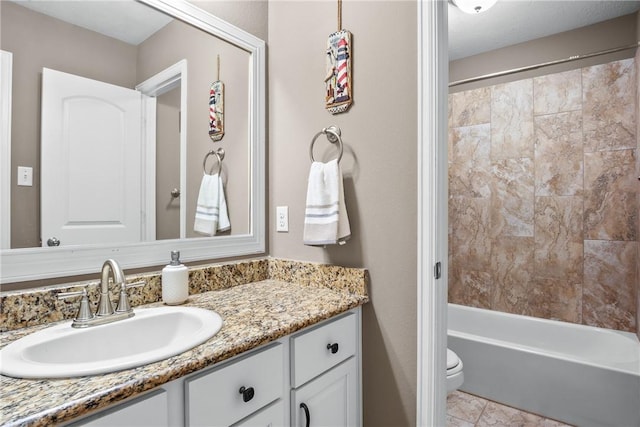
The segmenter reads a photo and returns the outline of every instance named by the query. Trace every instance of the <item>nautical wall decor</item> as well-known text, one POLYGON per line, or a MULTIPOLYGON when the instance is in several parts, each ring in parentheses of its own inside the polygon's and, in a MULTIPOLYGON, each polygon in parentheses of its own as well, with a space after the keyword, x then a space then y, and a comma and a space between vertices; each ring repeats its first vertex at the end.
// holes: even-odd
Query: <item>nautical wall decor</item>
POLYGON ((326 69, 327 73, 325 79, 326 90, 325 99, 325 107, 330 113, 335 114, 341 113, 347 110, 351 105, 353 101, 352 84, 352 64, 351 60, 352 54, 352 36, 350 32, 342 28, 342 0, 338 0, 338 31, 330 35, 328 39, 326 55, 326 69))
POLYGON ((220 73, 220 60, 218 55, 217 66, 217 80, 211 84, 209 98, 209 135, 213 142, 220 141, 224 135, 224 83, 219 79, 220 73))

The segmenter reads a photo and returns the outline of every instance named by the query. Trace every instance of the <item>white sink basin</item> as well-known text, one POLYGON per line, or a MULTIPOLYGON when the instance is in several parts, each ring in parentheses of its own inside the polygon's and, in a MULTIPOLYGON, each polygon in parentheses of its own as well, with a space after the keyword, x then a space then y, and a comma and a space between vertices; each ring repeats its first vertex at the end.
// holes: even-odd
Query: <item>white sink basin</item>
POLYGON ((24 337, 4 347, 0 352, 0 374, 20 378, 65 378, 108 373, 139 366, 161 360, 184 352, 204 342, 216 334, 221 328, 223 321, 217 313, 204 309, 189 307, 159 307, 135 310, 135 316, 127 319, 108 324, 81 329, 72 328, 69 322, 47 328, 24 337))

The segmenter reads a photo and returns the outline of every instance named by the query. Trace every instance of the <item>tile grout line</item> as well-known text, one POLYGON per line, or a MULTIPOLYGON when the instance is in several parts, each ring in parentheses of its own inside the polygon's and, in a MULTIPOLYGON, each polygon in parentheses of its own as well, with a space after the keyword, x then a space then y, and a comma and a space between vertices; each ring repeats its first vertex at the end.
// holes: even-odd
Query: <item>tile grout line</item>
POLYGON ((485 400, 483 408, 478 417, 474 423, 474 427, 477 427, 479 422, 484 414, 488 406, 489 400, 485 399, 483 400, 485 400))

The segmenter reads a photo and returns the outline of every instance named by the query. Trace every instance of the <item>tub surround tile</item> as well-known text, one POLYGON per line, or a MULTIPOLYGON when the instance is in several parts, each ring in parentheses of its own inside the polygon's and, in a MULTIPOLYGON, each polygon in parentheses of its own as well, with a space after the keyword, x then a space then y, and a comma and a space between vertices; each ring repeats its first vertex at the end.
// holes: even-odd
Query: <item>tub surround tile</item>
POLYGON ((526 157, 533 158, 534 137, 533 114, 533 84, 531 79, 498 85, 491 87, 491 149, 492 161, 526 157))
MULTIPOLYGON (((23 380, 0 376, 0 421, 3 425, 46 426, 63 422, 153 388, 234 356, 366 303, 368 299, 367 295, 348 292, 343 288, 336 290, 326 286, 306 286, 294 283, 269 279, 261 281, 233 286, 189 296, 186 305, 214 310, 224 319, 224 324, 219 333, 205 343, 179 355, 141 367, 110 374, 77 378, 52 380, 23 380)), ((1 334, 0 346, 5 344, 44 326, 37 326, 1 334)), ((355 269, 354 277, 364 278, 363 269, 355 269)), ((299 263, 306 264, 313 268, 323 270, 319 264, 299 263)), ((148 306, 161 306, 160 301, 148 306)), ((359 285, 354 288, 366 289, 359 285)))
POLYGON ((533 78, 534 103, 534 115, 540 115, 551 114, 570 111, 581 110, 582 106, 582 94, 581 71, 580 69, 533 78))
POLYGON ((636 331, 636 310, 635 303, 637 296, 637 272, 638 242, 597 241, 586 240, 585 245, 585 270, 583 296, 583 322, 588 325, 596 326, 632 332, 636 331))
POLYGON ((478 89, 455 93, 449 96, 449 103, 451 106, 451 118, 450 122, 452 127, 469 126, 485 123, 489 123, 491 119, 490 102, 491 93, 489 88, 478 89))
POLYGON ((450 235, 450 244, 452 248, 453 257, 452 261, 467 269, 482 271, 489 271, 491 259, 490 199, 456 198, 449 198, 449 222, 453 224, 450 235))
POLYGON ((636 148, 636 118, 635 101, 637 85, 636 71, 633 58, 624 60, 582 68, 584 129, 585 139, 585 151, 592 152, 606 150, 632 148, 636 148))
MULTIPOLYGON (((635 61, 636 67, 636 83, 638 87, 636 91, 636 139, 637 143, 636 150, 636 175, 640 180, 640 82, 637 81, 640 80, 640 49, 636 49, 635 61)), ((636 313, 636 325, 637 335, 640 340, 640 215, 638 215, 636 227, 636 235, 639 236, 639 243, 637 259, 636 282, 636 292, 637 296, 636 313)), ((638 181, 638 185, 636 193, 638 204, 637 208, 640 213, 640 181, 638 181)))
POLYGON ((560 279, 570 283, 582 283, 583 279, 583 199, 579 197, 537 197, 535 207, 535 276, 541 278, 560 279))
POLYGON ((638 180, 635 172, 636 158, 636 150, 620 150, 616 151, 605 151, 594 153, 585 153, 584 157, 585 161, 585 232, 586 238, 596 240, 619 240, 634 241, 638 240, 637 228, 638 216, 638 180))
POLYGON ((493 180, 492 185, 491 214, 492 236, 509 236, 532 237, 534 233, 534 192, 533 163, 530 158, 520 158, 518 159, 509 159, 493 163, 492 168, 493 180))
POLYGON ((491 271, 493 279, 493 291, 491 307, 497 310, 517 314, 527 314, 529 304, 528 300, 534 271, 534 242, 532 237, 505 237, 498 239, 493 243, 492 264, 491 271))
POLYGON ((490 183, 491 179, 490 144, 490 124, 454 128, 449 131, 449 194, 456 197, 487 198, 491 195, 490 183))
POLYGON ((535 277, 528 301, 528 311, 527 315, 542 318, 577 323, 582 324, 582 283, 575 283, 562 279, 545 278, 535 277))
POLYGON ((448 301, 455 303, 473 307, 491 309, 492 296, 495 287, 493 281, 492 273, 483 271, 465 270, 457 266, 449 271, 448 296, 448 301))
POLYGON ((562 196, 581 195, 583 188, 583 149, 582 126, 582 115, 580 111, 535 117, 535 135, 536 139, 535 152, 535 196, 562 196))
POLYGON ((626 241, 640 245, 640 123, 638 109, 640 102, 638 53, 634 58, 457 93, 450 95, 451 113, 449 135, 449 302, 477 307, 492 309, 603 327, 640 332, 640 249, 636 250, 632 276, 627 266, 613 275, 619 279, 615 287, 592 277, 588 284, 585 277, 603 269, 597 255, 586 248, 587 241, 611 242, 610 252, 599 257, 621 259, 628 265, 626 241), (534 238, 533 265, 524 267, 520 260, 531 247, 514 248, 505 239, 516 238, 534 238), (466 120, 471 117, 483 117, 489 112, 489 122, 466 120), (489 163, 487 167, 487 142, 489 146, 489 163), (585 259, 588 255, 592 261, 589 267, 585 259))
MULTIPOLYGON (((353 294, 365 295, 368 278, 365 269, 352 269, 316 263, 292 261, 269 258, 214 264, 189 268, 189 294, 192 295, 270 279, 274 279, 296 283, 306 286, 315 285, 353 294)), ((99 280, 88 281, 24 291, 0 292, 0 332, 74 318, 78 310, 77 301, 58 301, 56 295, 60 292, 78 290, 87 285, 90 300, 96 308, 99 292, 99 280)), ((129 283, 145 280, 146 286, 129 290, 129 302, 134 307, 161 301, 161 273, 126 276, 129 283)), ((117 302, 117 289, 111 289, 111 299, 117 302)))

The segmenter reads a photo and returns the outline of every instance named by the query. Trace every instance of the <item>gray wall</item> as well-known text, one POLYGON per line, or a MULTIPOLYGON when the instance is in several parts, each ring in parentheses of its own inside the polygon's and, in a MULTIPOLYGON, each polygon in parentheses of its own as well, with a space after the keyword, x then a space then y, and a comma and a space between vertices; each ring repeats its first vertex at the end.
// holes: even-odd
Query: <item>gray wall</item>
MULTIPOLYGON (((324 109, 325 48, 328 35, 337 29, 336 2, 277 1, 269 3, 269 189, 269 224, 270 256, 333 263, 345 266, 364 267, 370 271, 370 303, 364 306, 363 331, 364 388, 364 426, 415 426, 416 373, 417 169, 417 64, 416 1, 354 1, 348 0, 343 3, 343 27, 353 33, 353 73, 354 103, 348 112, 333 116, 324 109), (333 124, 341 127, 345 148, 341 164, 344 175, 346 202, 352 233, 351 240, 344 246, 322 248, 303 246, 302 239, 307 180, 310 164, 308 151, 312 137, 323 128, 333 124), (275 208, 289 205, 289 233, 275 233, 275 208)), ((315 144, 316 160, 325 152, 330 157, 333 149, 323 136, 315 144)))

